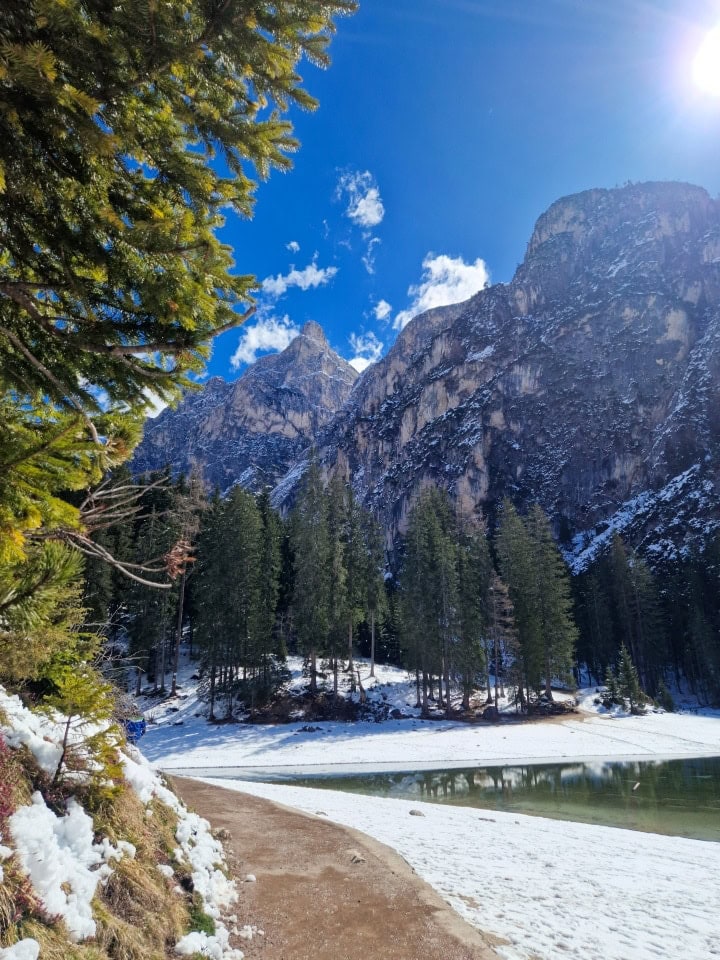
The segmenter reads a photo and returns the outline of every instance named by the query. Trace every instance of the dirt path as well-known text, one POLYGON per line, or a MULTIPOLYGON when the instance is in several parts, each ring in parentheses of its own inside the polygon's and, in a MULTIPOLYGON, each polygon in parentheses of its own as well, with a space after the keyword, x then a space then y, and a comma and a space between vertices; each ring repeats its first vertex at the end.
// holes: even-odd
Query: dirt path
POLYGON ((462 920, 394 851, 358 832, 271 802, 187 779, 173 778, 174 787, 186 803, 211 822, 214 829, 228 831, 225 844, 230 870, 240 881, 248 874, 256 875, 257 883, 239 883, 240 900, 237 911, 240 925, 251 924, 264 931, 264 935, 236 943, 245 953, 247 960, 497 960, 497 955, 488 945, 492 942, 462 920))

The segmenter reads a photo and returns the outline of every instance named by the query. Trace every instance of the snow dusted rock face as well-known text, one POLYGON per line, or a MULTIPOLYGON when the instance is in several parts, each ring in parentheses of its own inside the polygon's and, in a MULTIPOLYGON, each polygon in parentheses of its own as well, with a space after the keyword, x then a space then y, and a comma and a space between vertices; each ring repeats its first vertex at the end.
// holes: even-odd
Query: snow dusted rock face
POLYGON ((321 430, 344 405, 357 378, 357 372, 331 349, 320 326, 308 321, 299 335, 283 352, 260 358, 233 384, 214 377, 200 392, 188 395, 175 411, 167 410, 146 425, 144 438, 137 450, 131 467, 136 474, 162 468, 169 462, 176 471, 188 473, 195 467, 209 485, 224 490, 237 483, 255 491, 276 484, 304 449, 315 441, 321 430))
MULTIPOLYGON (((403 330, 387 356, 362 374, 343 413, 327 430, 320 454, 325 469, 351 477, 358 495, 384 519, 390 541, 404 531, 410 506, 422 487, 433 482, 449 489, 466 516, 491 511, 506 494, 521 506, 538 500, 554 519, 557 532, 580 567, 615 528, 658 558, 692 543, 700 544, 720 520, 716 495, 720 442, 720 206, 702 188, 676 183, 649 183, 583 193, 557 201, 538 221, 523 261, 511 283, 488 287, 464 303, 420 314, 403 330)), ((278 501, 292 498, 293 483, 284 483, 278 501)))

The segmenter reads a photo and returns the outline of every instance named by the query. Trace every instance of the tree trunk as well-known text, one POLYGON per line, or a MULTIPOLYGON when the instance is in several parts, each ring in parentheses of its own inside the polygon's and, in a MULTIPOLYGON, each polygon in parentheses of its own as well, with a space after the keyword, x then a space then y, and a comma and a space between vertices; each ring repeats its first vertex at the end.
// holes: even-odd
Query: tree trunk
POLYGON ((171 690, 171 696, 176 696, 177 690, 177 678, 182 630, 185 587, 185 574, 183 571, 180 581, 178 608, 178 616, 176 629, 171 690))
POLYGON ((550 661, 549 656, 546 662, 545 696, 550 700, 553 700, 551 683, 552 679, 552 670, 550 661))
POLYGON ((371 613, 371 655, 370 676, 375 678, 375 614, 373 610, 371 613))
POLYGON ((444 673, 445 671, 445 689, 446 711, 446 717, 450 718, 452 714, 451 692, 450 687, 450 676, 449 657, 445 661, 444 673))
POLYGON ((310 651, 310 667, 311 673, 310 688, 311 696, 315 697, 317 692, 316 667, 316 652, 314 648, 310 651))
POLYGON ((355 693, 356 687, 353 656, 353 624, 352 617, 350 617, 348 625, 348 670, 350 674, 351 689, 351 693, 355 693))
POLYGON ((423 692, 422 703, 422 716, 427 717, 429 712, 428 703, 428 680, 427 673, 423 670, 422 679, 423 692))
POLYGON ((499 669, 499 640, 496 632, 494 639, 494 704, 497 710, 498 706, 498 689, 499 683, 498 679, 499 669))
POLYGON ((416 668, 415 674, 416 686, 416 703, 415 707, 417 708, 421 707, 421 688, 420 673, 419 668, 416 668))
POLYGON ((338 660, 337 656, 333 655, 332 659, 333 677, 333 689, 334 697, 337 701, 338 697, 338 660))
POLYGON ((166 693, 165 679, 166 673, 166 638, 164 630, 161 641, 160 674, 160 693, 166 693))
POLYGON ((209 719, 213 722, 215 719, 214 710, 215 698, 216 676, 216 667, 214 662, 211 667, 210 682, 210 702, 209 719))

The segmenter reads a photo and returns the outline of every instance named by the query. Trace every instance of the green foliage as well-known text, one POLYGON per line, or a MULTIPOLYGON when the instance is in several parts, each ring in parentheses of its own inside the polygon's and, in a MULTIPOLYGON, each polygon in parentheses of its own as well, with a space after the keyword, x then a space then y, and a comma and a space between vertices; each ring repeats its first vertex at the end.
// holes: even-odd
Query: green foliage
POLYGON ((202 901, 199 895, 195 893, 189 910, 188 925, 188 932, 196 931, 204 933, 210 936, 214 936, 215 932, 215 922, 213 918, 203 911, 202 901))
POLYGON ((225 501, 216 496, 202 516, 197 545, 197 563, 192 582, 193 627, 206 676, 205 691, 213 717, 216 697, 225 696, 227 715, 231 715, 233 698, 239 697, 250 708, 265 701, 286 677, 279 669, 276 660, 280 652, 274 630, 278 597, 280 521, 271 509, 266 495, 257 501, 253 495, 236 486, 225 501))
POLYGON ((569 573, 553 538, 548 519, 538 505, 532 506, 524 522, 518 515, 511 503, 506 499, 496 544, 502 574, 508 585, 517 624, 522 672, 526 689, 538 692, 543 689, 546 696, 551 697, 551 684, 555 678, 568 682, 571 676, 577 630, 573 615, 569 573))
POLYGON ((457 549, 458 597, 458 632, 450 653, 453 672, 459 680, 463 691, 465 709, 469 706, 469 698, 472 691, 481 685, 487 674, 488 660, 484 639, 488 636, 491 616, 489 594, 492 566, 487 540, 482 532, 465 528, 460 532, 457 549))
POLYGON ((47 671, 45 678, 52 686, 52 691, 44 699, 42 708, 52 715, 56 711, 66 717, 61 756, 52 782, 55 787, 69 778, 76 784, 78 772, 85 775, 91 806, 113 795, 122 779, 122 769, 118 752, 122 739, 121 731, 111 722, 115 704, 113 689, 87 663, 57 663, 47 671))
POLYGON ((438 676, 440 689, 445 681, 447 701, 446 709, 450 711, 449 692, 450 646, 458 625, 458 595, 457 530, 449 499, 445 492, 431 487, 422 492, 410 514, 401 584, 401 616, 403 639, 410 668, 419 671, 423 678, 423 711, 428 711, 427 681, 433 674, 438 676))
POLYGON ((80 603, 81 585, 79 581, 83 564, 81 555, 63 544, 49 541, 30 545, 25 551, 25 559, 13 564, 0 564, 0 679, 15 681, 38 678, 52 659, 73 646, 77 632, 84 618, 84 611, 80 603))
POLYGON ((315 661, 317 654, 326 651, 331 623, 331 573, 332 553, 328 517, 328 506, 317 461, 313 459, 310 463, 300 495, 291 520, 291 537, 294 556, 294 572, 293 613, 295 627, 300 648, 311 661, 311 690, 316 690, 315 661))
POLYGON ((642 690, 637 670, 628 650, 623 644, 620 649, 615 670, 609 667, 606 676, 606 691, 602 700, 607 707, 616 704, 628 709, 634 713, 640 713, 649 699, 642 690))
POLYGON ((658 687, 657 698, 659 705, 667 712, 675 712, 675 702, 664 680, 661 680, 658 687))
POLYGON ((255 280, 231 273, 231 251, 217 239, 225 205, 248 217, 252 210, 253 174, 265 178, 272 168, 286 170, 297 143, 283 114, 292 105, 311 110, 317 104, 302 86, 297 66, 302 57, 324 67, 334 16, 354 10, 352 0, 281 0, 277 3, 192 0, 159 4, 146 0, 111 5, 99 0, 7 0, 0 10, 0 227, 4 239, 0 263, 0 365, 7 383, 24 392, 36 386, 62 405, 95 413, 100 408, 95 386, 102 386, 112 403, 126 402, 136 411, 148 406, 147 389, 169 400, 190 371, 201 369, 212 335, 241 321, 235 308, 249 299, 255 280))

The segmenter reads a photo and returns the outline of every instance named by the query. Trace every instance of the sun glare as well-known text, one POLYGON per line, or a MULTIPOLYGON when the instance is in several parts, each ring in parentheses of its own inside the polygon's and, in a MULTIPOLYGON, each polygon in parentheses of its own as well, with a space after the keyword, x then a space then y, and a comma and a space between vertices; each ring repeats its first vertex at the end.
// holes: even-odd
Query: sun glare
POLYGON ((707 93, 720 97, 720 25, 708 33, 698 51, 693 64, 693 74, 695 82, 700 89, 707 93))

